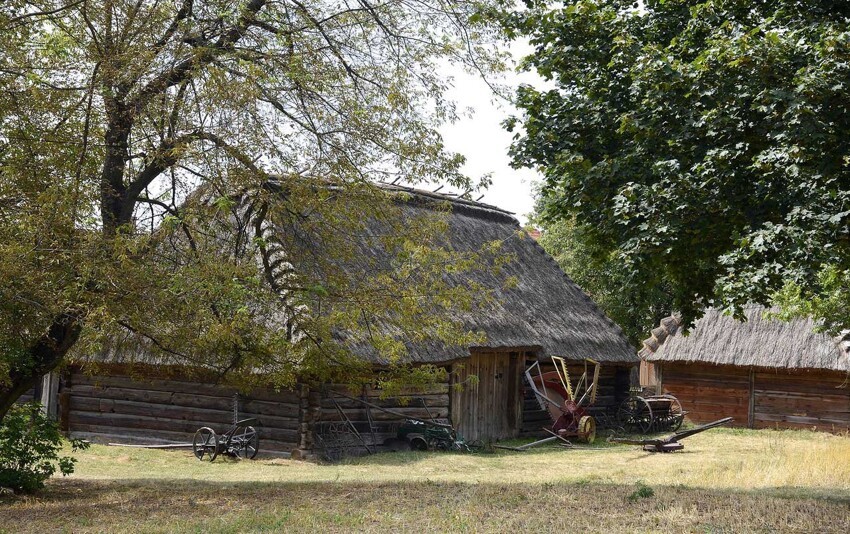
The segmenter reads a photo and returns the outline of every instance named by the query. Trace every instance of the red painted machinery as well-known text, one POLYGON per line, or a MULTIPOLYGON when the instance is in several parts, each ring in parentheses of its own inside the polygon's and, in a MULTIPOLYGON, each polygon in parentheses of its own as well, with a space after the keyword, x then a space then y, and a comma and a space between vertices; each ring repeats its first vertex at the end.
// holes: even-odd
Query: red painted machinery
POLYGON ((576 438, 580 441, 590 443, 596 438, 596 422, 586 409, 595 402, 600 368, 599 362, 588 359, 584 359, 584 371, 573 388, 565 360, 561 357, 553 356, 554 371, 543 372, 538 361, 531 365, 525 372, 527 381, 543 410, 547 411, 552 419, 553 424, 549 432, 563 439, 576 438), (589 365, 593 366, 592 375, 589 370, 589 365))

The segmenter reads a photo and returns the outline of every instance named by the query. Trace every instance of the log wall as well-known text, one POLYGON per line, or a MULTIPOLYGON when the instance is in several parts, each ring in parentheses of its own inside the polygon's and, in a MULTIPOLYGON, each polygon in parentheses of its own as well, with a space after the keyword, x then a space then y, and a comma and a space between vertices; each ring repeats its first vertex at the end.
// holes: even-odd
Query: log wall
POLYGON ((735 417, 734 426, 753 428, 802 428, 836 432, 850 429, 850 385, 847 373, 835 371, 747 368, 691 363, 663 362, 662 377, 664 390, 676 396, 680 401, 690 420, 695 423, 704 423, 728 416, 735 417))
MULTIPOLYGON (((63 378, 59 398, 60 426, 76 437, 83 437, 99 441, 114 441, 140 443, 191 442, 194 432, 202 426, 208 426, 222 434, 229 429, 234 419, 234 397, 238 392, 235 388, 218 385, 178 374, 156 378, 138 378, 128 375, 123 368, 111 368, 92 376, 72 367, 63 378)), ((308 395, 304 392, 294 391, 276 392, 270 389, 258 389, 238 396, 238 418, 257 417, 262 424, 259 428, 261 450, 289 452, 304 445, 301 438, 301 427, 308 395)))
POLYGON ((694 363, 679 363, 663 362, 660 366, 664 392, 674 395, 680 402, 684 411, 688 412, 687 418, 694 423, 705 423, 730 416, 734 418, 733 426, 748 426, 750 374, 749 369, 736 367, 694 363))
MULTIPOLYGON (((596 419, 598 428, 605 428, 609 421, 615 421, 618 407, 629 395, 631 366, 601 363, 596 402, 586 410, 596 419)), ((542 428, 549 428, 553 424, 547 411, 542 410, 533 392, 523 379, 524 392, 523 419, 520 437, 544 437, 548 435, 542 428)), ((584 363, 579 361, 569 361, 567 366, 573 386, 584 371, 584 363)), ((540 366, 543 373, 554 370, 554 365, 550 362, 541 362, 540 366)), ((592 367, 589 366, 589 373, 592 378, 592 367)))

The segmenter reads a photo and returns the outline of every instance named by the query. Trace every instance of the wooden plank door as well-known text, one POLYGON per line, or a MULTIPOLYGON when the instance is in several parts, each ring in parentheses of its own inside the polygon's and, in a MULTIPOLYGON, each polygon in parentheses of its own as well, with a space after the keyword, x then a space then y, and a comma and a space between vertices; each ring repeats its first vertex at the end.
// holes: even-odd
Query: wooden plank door
POLYGON ((454 388, 452 392, 452 423, 461 435, 467 440, 495 440, 516 437, 520 430, 522 409, 521 384, 521 368, 524 364, 524 359, 517 352, 473 352, 470 358, 454 366, 455 381, 461 388, 454 388), (477 382, 470 377, 477 377, 477 382))

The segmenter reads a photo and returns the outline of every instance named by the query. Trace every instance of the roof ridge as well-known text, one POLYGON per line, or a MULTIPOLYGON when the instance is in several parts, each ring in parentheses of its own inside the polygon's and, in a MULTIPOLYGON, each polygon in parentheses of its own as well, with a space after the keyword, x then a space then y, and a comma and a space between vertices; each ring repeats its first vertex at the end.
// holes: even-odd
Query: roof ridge
POLYGON ((374 182, 374 185, 382 189, 392 191, 404 192, 431 199, 447 201, 451 203, 485 211, 489 211, 511 216, 515 219, 515 213, 493 205, 462 198, 461 196, 424 190, 410 186, 406 186, 382 182, 374 182))
POLYGON ((681 316, 675 312, 659 321, 659 326, 651 330, 651 336, 642 341, 642 348, 637 352, 641 359, 645 359, 656 352, 668 338, 672 336, 678 331, 681 324, 681 316))

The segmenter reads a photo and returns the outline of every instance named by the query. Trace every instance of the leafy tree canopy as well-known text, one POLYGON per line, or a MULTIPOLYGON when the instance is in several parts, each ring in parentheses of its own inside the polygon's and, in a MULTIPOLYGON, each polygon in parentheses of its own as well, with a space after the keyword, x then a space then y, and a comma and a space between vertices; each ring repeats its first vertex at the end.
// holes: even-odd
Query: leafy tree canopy
MULTIPOLYGON (((496 32, 476 14, 478 2, 435 0, 318 0, 10 0, 0 4, 0 281, 0 417, 37 376, 61 363, 70 350, 79 358, 100 352, 130 335, 163 361, 252 376, 287 386, 300 373, 321 377, 348 368, 345 352, 333 342, 342 330, 403 367, 404 345, 378 332, 408 332, 410 337, 433 336, 450 343, 467 343, 474 334, 448 322, 438 310, 471 305, 472 296, 443 282, 445 267, 459 259, 439 240, 446 224, 437 217, 427 225, 401 219, 383 193, 367 185, 374 180, 451 183, 468 191, 474 185, 458 171, 463 157, 446 151, 435 126, 456 116, 452 103, 442 97, 449 83, 436 67, 450 61, 486 74, 501 69, 500 57, 491 44, 496 32), (378 236, 395 269, 383 276, 354 278, 342 267, 353 258, 367 261, 351 239, 376 219, 383 226, 378 236), (309 241, 323 244, 323 259, 296 273, 287 254, 290 245, 309 241)), ((469 251, 461 258, 469 269, 478 266, 484 255, 469 251)))
POLYGON ((850 3, 825 0, 647 0, 640 5, 618 0, 581 0, 558 3, 527 1, 523 10, 505 10, 498 16, 509 37, 529 39, 535 50, 523 63, 550 81, 550 89, 521 88, 517 97, 521 115, 507 121, 507 128, 518 131, 512 150, 514 165, 539 168, 544 175, 545 216, 551 220, 576 218, 585 229, 581 236, 594 247, 611 252, 641 280, 670 285, 674 306, 691 322, 707 304, 738 310, 746 302, 780 303, 793 312, 814 313, 834 332, 850 326, 847 290, 850 273, 850 108, 850 3))

